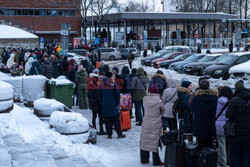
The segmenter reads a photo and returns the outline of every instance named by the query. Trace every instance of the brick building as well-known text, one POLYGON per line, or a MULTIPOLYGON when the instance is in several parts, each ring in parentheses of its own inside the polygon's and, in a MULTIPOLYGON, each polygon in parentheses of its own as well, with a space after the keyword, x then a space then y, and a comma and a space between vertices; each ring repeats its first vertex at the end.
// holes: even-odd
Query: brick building
POLYGON ((74 37, 81 37, 81 17, 79 11, 75 8, 77 8, 76 0, 0 0, 0 20, 4 20, 5 22, 9 22, 13 25, 17 25, 22 28, 26 28, 31 31, 35 34, 40 37, 44 37, 46 41, 60 41, 61 38, 60 33, 61 28, 61 24, 71 24, 70 39, 70 43, 74 37))

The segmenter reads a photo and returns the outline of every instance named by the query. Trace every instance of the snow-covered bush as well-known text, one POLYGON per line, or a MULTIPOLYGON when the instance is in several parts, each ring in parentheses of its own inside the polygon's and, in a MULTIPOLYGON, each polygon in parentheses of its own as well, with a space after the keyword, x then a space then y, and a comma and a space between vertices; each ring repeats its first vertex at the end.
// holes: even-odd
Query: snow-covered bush
POLYGON ((87 132, 89 129, 89 127, 88 120, 85 118, 79 113, 65 112, 56 111, 52 113, 50 117, 50 125, 56 129, 59 133, 68 134, 75 134, 87 132))
POLYGON ((34 101, 34 106, 35 114, 41 116, 50 116, 52 112, 57 111, 64 111, 64 104, 53 99, 48 99, 42 98, 34 101))

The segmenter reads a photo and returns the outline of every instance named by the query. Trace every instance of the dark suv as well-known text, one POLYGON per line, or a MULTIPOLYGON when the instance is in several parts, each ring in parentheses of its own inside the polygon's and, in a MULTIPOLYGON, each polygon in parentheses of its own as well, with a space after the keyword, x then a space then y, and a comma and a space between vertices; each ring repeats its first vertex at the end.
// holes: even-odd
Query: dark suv
POLYGON ((210 66, 204 70, 204 74, 203 72, 204 77, 208 78, 212 77, 213 78, 221 78, 224 80, 228 79, 230 77, 229 72, 228 72, 231 67, 239 64, 247 62, 250 58, 250 52, 240 52, 236 53, 232 53, 228 55, 219 61, 215 64, 210 66))

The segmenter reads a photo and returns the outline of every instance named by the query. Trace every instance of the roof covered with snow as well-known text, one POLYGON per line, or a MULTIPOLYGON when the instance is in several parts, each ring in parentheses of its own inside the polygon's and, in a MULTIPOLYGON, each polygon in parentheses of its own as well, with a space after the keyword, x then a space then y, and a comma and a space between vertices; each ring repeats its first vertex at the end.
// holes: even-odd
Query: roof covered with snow
POLYGON ((7 25, 0 25, 0 39, 36 39, 39 37, 35 35, 22 29, 7 25))
POLYGON ((249 61, 235 66, 234 65, 231 69, 230 67, 229 73, 239 73, 243 72, 248 73, 250 74, 250 59, 249 61))

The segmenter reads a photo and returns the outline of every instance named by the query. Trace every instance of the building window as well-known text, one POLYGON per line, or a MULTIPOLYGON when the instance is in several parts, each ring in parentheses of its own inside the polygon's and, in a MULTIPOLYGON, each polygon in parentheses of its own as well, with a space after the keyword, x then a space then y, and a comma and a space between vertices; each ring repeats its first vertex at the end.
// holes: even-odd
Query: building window
POLYGON ((34 9, 36 10, 30 9, 0 9, 0 15, 9 16, 7 15, 16 16, 23 16, 21 15, 28 16, 59 16, 74 16, 74 10, 60 10, 44 9, 34 9))

